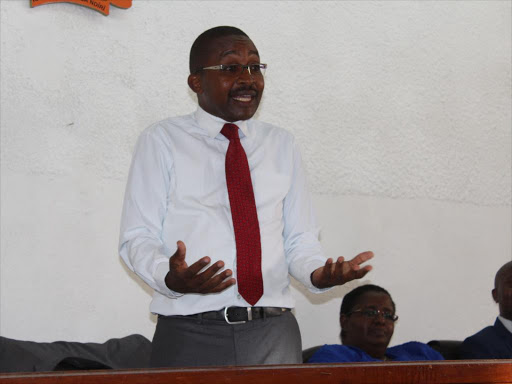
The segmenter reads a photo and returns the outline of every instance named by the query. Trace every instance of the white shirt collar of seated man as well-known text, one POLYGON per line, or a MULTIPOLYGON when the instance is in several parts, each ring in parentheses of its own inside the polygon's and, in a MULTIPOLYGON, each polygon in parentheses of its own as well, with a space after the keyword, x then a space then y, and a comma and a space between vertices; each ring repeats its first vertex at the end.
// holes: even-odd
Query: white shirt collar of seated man
POLYGON ((511 333, 512 333, 512 320, 507 319, 501 316, 498 316, 498 318, 502 323, 507 330, 511 333))

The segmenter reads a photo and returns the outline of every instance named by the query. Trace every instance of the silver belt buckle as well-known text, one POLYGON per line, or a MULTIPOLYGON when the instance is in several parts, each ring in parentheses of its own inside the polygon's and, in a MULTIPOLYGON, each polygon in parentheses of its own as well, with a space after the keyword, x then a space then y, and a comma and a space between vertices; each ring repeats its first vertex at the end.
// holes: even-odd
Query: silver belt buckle
MULTIPOLYGON (((224 312, 224 317, 225 321, 229 324, 243 324, 247 322, 245 321, 237 321, 233 322, 228 319, 228 315, 227 310, 228 312, 228 307, 225 307, 224 312)), ((252 319, 252 309, 251 307, 247 307, 248 317, 248 321, 251 321, 252 319)))

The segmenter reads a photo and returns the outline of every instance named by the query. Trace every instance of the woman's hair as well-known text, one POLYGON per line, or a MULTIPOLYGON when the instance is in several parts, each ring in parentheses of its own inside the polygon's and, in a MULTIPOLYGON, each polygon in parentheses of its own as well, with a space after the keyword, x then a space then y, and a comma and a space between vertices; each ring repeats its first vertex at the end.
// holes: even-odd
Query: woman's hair
POLYGON ((354 307, 358 302, 361 296, 369 292, 373 292, 382 293, 388 295, 391 301, 393 307, 393 311, 395 311, 396 307, 391 296, 388 291, 383 288, 376 285, 369 284, 367 285, 359 286, 344 296, 341 306, 340 311, 340 315, 348 315, 352 311, 354 307))

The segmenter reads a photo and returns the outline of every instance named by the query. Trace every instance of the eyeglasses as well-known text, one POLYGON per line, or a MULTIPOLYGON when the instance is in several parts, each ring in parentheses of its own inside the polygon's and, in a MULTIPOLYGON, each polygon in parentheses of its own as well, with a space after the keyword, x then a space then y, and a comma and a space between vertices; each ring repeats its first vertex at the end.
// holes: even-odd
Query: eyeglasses
POLYGON ((250 75, 255 76, 263 76, 267 67, 267 64, 258 63, 254 64, 243 65, 239 64, 223 65, 224 64, 213 66, 205 67, 198 69, 198 71, 205 70, 218 70, 224 74, 229 75, 234 77, 242 74, 244 69, 247 69, 250 75))
POLYGON ((398 316, 386 311, 383 311, 375 309, 358 309, 360 310, 355 310, 348 313, 347 316, 349 316, 352 314, 356 313, 360 313, 364 316, 371 319, 375 318, 379 315, 383 316, 384 320, 395 322, 398 320, 398 316))

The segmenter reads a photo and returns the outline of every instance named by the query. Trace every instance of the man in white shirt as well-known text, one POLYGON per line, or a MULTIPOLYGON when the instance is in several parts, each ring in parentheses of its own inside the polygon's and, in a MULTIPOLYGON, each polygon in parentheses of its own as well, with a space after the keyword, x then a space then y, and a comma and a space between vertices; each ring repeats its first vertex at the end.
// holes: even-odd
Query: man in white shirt
POLYGON ((245 33, 234 27, 216 27, 201 34, 191 47, 189 86, 197 94, 199 107, 194 114, 167 119, 152 125, 141 134, 134 153, 124 201, 119 250, 123 261, 155 291, 150 309, 159 316, 153 341, 152 366, 240 365, 301 363, 301 343, 298 325, 290 310, 295 305, 290 293, 289 273, 315 293, 363 277, 372 267, 360 265, 374 256, 365 251, 346 263, 341 256, 335 261, 324 256, 318 238, 318 230, 299 151, 292 135, 280 128, 251 119, 258 107, 264 87, 264 69, 256 47, 245 33), (245 189, 253 200, 244 206, 250 211, 254 208, 256 225, 246 210, 235 220, 235 199, 231 185, 246 177, 253 188, 245 189), (233 143, 244 156, 238 163, 248 162, 247 175, 228 176, 227 150, 233 143), (240 287, 246 275, 240 272, 245 262, 252 263, 250 286, 258 286, 259 293, 250 297, 240 287), (240 260, 242 249, 248 240, 251 257, 240 260), (240 237, 240 226, 250 220, 253 228, 240 237), (234 129, 236 139, 225 137, 225 127, 234 129))

